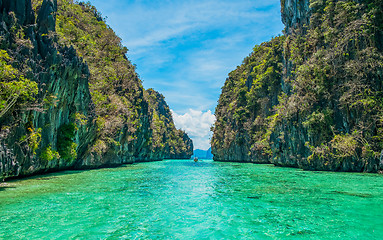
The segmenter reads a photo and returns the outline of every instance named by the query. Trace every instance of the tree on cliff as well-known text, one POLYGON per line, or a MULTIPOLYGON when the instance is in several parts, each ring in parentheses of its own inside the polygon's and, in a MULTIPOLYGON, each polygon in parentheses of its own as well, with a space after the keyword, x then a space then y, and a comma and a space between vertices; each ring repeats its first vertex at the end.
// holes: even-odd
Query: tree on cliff
POLYGON ((5 115, 14 109, 19 110, 24 107, 25 109, 27 103, 31 103, 35 99, 34 97, 38 91, 37 83, 28 79, 21 75, 19 71, 10 64, 12 59, 5 50, 0 50, 0 110, 0 119, 5 115))
MULTIPOLYGON (((217 119, 212 144, 216 160, 236 160, 233 149, 242 151, 240 160, 263 162, 263 156, 269 156, 268 161, 277 165, 299 167, 307 169, 378 172, 383 169, 383 162, 379 161, 383 145, 383 26, 382 22, 383 2, 376 0, 357 1, 351 0, 336 1, 332 0, 305 0, 303 1, 281 1, 283 21, 286 26, 282 49, 273 53, 277 63, 282 68, 260 68, 263 64, 268 64, 270 52, 265 52, 262 48, 256 47, 250 58, 257 56, 257 51, 262 50, 258 58, 262 60, 261 64, 255 65, 246 58, 243 64, 230 74, 224 85, 216 111, 217 119), (262 76, 269 76, 265 82, 262 76)), ((276 43, 274 39, 268 43, 260 44, 264 46, 276 43)))

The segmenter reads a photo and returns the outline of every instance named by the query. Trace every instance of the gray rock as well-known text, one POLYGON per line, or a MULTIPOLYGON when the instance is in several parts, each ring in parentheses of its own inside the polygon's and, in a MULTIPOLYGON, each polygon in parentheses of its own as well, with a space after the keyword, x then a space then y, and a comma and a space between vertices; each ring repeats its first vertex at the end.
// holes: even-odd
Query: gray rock
POLYGON ((55 31, 55 26, 56 22, 55 15, 57 11, 57 0, 44 0, 38 14, 37 21, 38 28, 40 33, 45 34, 49 33, 51 31, 55 31))
POLYGON ((282 21, 285 25, 285 31, 288 35, 294 28, 308 26, 310 18, 310 1, 308 0, 282 0, 281 3, 281 9, 282 21))
MULTIPOLYGON (((56 152, 59 139, 58 130, 61 126, 75 121, 74 116, 79 113, 86 118, 87 124, 78 126, 73 141, 76 146, 77 158, 81 159, 85 156, 88 146, 96 136, 96 131, 93 121, 94 116, 91 97, 88 84, 89 69, 77 55, 73 47, 60 47, 51 39, 42 35, 55 30, 55 21, 54 16, 57 5, 55 1, 45 0, 41 9, 38 20, 38 29, 28 25, 33 18, 28 14, 32 13, 30 0, 20 0, 14 1, 2 0, 0 12, 6 14, 10 11, 14 11, 20 24, 24 27, 27 37, 32 43, 32 50, 22 46, 20 47, 26 49, 13 56, 17 62, 28 58, 28 65, 32 72, 30 77, 39 84, 40 93, 37 97, 39 103, 47 96, 53 96, 57 99, 55 104, 40 106, 5 116, 1 123, 2 128, 9 129, 8 132, 2 131, 0 135, 0 176, 9 177, 15 177, 72 168, 76 165, 77 160, 71 161, 60 159, 54 159, 50 161, 46 161, 40 158, 41 153, 49 147, 56 152), (22 137, 30 134, 29 129, 41 129, 41 135, 39 147, 34 155, 27 141, 21 141, 22 137)), ((11 34, 7 33, 9 27, 6 21, 1 22, 3 34, 8 42, 12 42, 11 34)))
MULTIPOLYGON (((150 142, 153 132, 151 125, 152 121, 148 103, 144 97, 144 89, 137 85, 137 102, 139 111, 137 121, 137 126, 133 130, 127 116, 121 125, 119 131, 101 144, 104 151, 98 151, 94 147, 101 138, 97 128, 95 107, 89 91, 89 83, 90 73, 87 64, 78 56, 74 47, 64 47, 59 45, 55 36, 50 33, 55 31, 55 17, 57 9, 57 0, 44 0, 38 14, 37 25, 33 24, 34 18, 30 0, 0 0, 0 32, 3 39, 0 43, 3 47, 8 49, 16 64, 26 64, 30 70, 27 77, 37 82, 39 87, 39 93, 37 97, 37 103, 44 103, 44 100, 54 97, 54 102, 29 107, 21 111, 15 110, 0 120, 0 178, 21 177, 36 174, 69 169, 82 169, 117 166, 128 163, 161 160, 165 158, 189 158, 192 153, 193 145, 191 140, 186 134, 180 135, 183 142, 190 151, 178 152, 171 155, 169 149, 162 151, 154 151, 150 142), (18 45, 9 30, 13 26, 9 16, 10 11, 15 13, 19 27, 24 30, 26 37, 30 42, 28 46, 18 45), (21 140, 31 135, 31 130, 41 129, 41 135, 37 149, 32 149, 28 141, 21 140), (49 150, 61 153, 61 158, 43 156, 49 150), (77 153, 77 156, 64 157, 67 149, 77 153), (80 116, 86 123, 81 124, 76 117, 80 116), (17 45, 18 51, 11 49, 11 45, 17 45), (63 139, 69 142, 70 146, 63 144, 63 139)), ((164 99, 159 99, 159 113, 173 123, 169 109, 164 99)), ((131 80, 139 82, 139 78, 131 80)))
POLYGON ((24 25, 33 24, 34 22, 34 14, 32 8, 31 1, 29 0, 4 0, 0 1, 0 6, 3 12, 9 13, 10 12, 14 12, 18 21, 19 24, 24 25))

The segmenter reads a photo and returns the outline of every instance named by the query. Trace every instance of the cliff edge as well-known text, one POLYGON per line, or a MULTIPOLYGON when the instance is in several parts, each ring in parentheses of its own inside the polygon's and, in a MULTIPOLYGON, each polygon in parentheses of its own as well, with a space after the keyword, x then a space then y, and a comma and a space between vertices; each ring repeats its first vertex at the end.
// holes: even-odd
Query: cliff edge
POLYGON ((244 60, 243 64, 231 73, 225 83, 216 111, 217 119, 212 140, 212 150, 216 161, 243 161, 261 163, 272 163, 279 166, 297 167, 310 170, 382 172, 383 168, 382 107, 383 53, 382 48, 383 16, 383 3, 379 1, 357 1, 281 0, 282 19, 286 26, 284 35, 255 47, 253 53, 244 60))
MULTIPOLYGON (((168 152, 162 152, 155 147, 160 143, 153 141, 157 129, 153 128, 152 103, 150 105, 134 66, 126 57, 127 48, 121 45, 121 40, 104 21, 97 9, 87 3, 76 4, 67 0, 0 0, 0 72, 1 76, 0 89, 0 177, 5 178, 26 176, 40 173, 70 169, 94 168, 108 166, 117 166, 127 163, 161 160, 165 157, 180 157, 189 155, 187 147, 182 147, 173 155, 168 152)), ((175 130, 171 117, 167 116, 166 127, 171 124, 170 132, 165 131, 166 136, 178 133, 174 137, 175 146, 170 144, 168 148, 180 146, 192 146, 191 141, 184 132, 180 133, 175 130)), ((155 99, 164 103, 163 99, 155 99)))

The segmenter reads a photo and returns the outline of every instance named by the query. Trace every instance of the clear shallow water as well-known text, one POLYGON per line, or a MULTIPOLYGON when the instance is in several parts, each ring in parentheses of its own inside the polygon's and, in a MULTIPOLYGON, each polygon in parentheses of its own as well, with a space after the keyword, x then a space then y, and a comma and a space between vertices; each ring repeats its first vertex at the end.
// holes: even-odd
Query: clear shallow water
POLYGON ((5 186, 0 187, 0 239, 383 239, 383 176, 371 174, 308 172, 296 169, 282 168, 265 165, 230 163, 179 161, 178 160, 130 165, 121 168, 86 171, 74 171, 40 176, 25 180, 8 182, 5 186))

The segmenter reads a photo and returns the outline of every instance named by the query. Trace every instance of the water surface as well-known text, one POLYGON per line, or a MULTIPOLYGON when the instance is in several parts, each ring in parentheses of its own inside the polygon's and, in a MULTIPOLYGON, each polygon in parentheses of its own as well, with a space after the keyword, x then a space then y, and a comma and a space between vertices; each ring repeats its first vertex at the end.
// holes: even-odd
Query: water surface
POLYGON ((210 161, 197 162, 176 160, 160 162, 135 164, 113 169, 104 169, 88 171, 71 171, 35 177, 25 180, 8 182, 0 187, 0 239, 382 239, 383 225, 383 176, 375 174, 308 172, 297 169, 280 168, 269 165, 261 165, 234 163, 221 163, 210 161))

